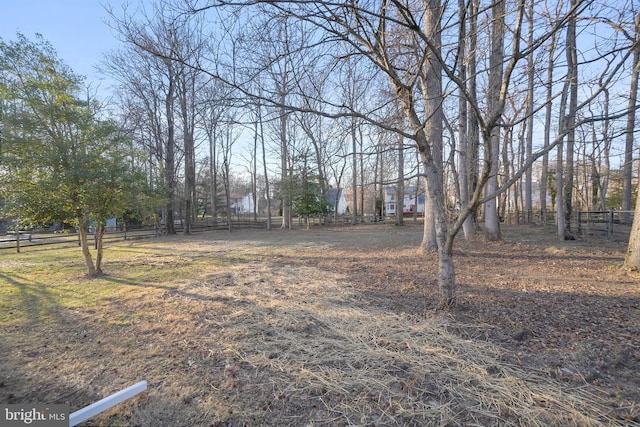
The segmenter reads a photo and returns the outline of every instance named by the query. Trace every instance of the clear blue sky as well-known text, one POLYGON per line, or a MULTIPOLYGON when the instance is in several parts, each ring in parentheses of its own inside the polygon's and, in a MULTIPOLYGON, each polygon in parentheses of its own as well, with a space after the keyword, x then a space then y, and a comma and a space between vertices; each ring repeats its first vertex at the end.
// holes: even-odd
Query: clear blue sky
POLYGON ((118 48, 119 42, 107 24, 107 14, 101 4, 111 4, 117 12, 124 0, 0 0, 0 37, 6 41, 15 40, 16 32, 21 32, 28 38, 34 40, 36 32, 42 34, 57 50, 59 58, 69 65, 75 73, 86 76, 89 84, 94 88, 99 85, 103 91, 108 83, 101 81, 103 77, 94 68, 101 60, 103 53, 118 48))

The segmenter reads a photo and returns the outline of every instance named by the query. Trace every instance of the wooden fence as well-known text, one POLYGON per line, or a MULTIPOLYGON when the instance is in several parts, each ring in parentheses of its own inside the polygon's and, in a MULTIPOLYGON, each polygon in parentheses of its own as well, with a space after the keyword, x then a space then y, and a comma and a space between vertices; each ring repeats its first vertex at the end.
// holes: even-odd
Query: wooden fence
MULTIPOLYGON (((574 214, 571 225, 572 229, 579 234, 596 233, 606 233, 608 238, 612 238, 617 235, 625 238, 629 235, 634 216, 634 211, 622 210, 610 210, 606 211, 579 211, 574 214)), ((502 219, 503 222, 509 224, 533 224, 549 226, 556 225, 557 211, 547 211, 543 216, 540 210, 529 212, 507 212, 502 219)))
POLYGON ((628 237, 634 216, 634 211, 616 210, 610 210, 608 211, 589 211, 577 213, 577 232, 580 234, 586 233, 601 232, 606 233, 608 238, 613 238, 616 233, 628 237))
MULTIPOLYGON (((31 231, 9 232, 0 238, 0 251, 7 250, 12 250, 19 252, 26 250, 43 249, 49 247, 57 247, 55 248, 80 246, 79 234, 72 230, 65 230, 61 232, 51 232, 44 230, 29 230, 31 231)), ((166 229, 162 227, 131 226, 124 228, 119 227, 107 229, 103 238, 104 243, 127 240, 155 237, 166 234, 166 229)), ((225 221, 196 221, 190 230, 195 233, 200 232, 220 230, 229 230, 229 224, 225 221)), ((238 220, 231 222, 231 228, 236 230, 241 229, 266 229, 266 221, 238 220)), ((177 233, 183 233, 183 224, 177 222, 174 227, 177 233)), ((96 240, 94 234, 89 234, 89 241, 95 248, 96 240)))

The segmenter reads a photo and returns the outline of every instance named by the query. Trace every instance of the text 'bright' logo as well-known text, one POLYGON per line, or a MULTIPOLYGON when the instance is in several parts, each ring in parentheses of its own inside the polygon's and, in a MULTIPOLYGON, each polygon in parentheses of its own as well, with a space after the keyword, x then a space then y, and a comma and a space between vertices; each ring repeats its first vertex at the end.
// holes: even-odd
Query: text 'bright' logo
POLYGON ((22 426, 26 425, 37 426, 55 427, 68 426, 69 405, 35 405, 31 406, 19 405, 3 405, 2 415, 4 415, 4 420, 0 419, 2 426, 22 426))

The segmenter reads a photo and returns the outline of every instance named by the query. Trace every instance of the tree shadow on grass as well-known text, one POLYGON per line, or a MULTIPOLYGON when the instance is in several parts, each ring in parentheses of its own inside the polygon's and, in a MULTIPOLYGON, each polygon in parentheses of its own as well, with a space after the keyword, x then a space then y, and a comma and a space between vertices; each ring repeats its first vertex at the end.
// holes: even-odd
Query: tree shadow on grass
POLYGON ((187 291, 189 289, 184 289, 177 286, 171 286, 152 283, 146 283, 124 278, 118 278, 110 275, 106 275, 101 277, 102 280, 116 284, 130 286, 138 288, 142 288, 153 289, 163 291, 168 294, 196 300, 212 302, 220 302, 229 303, 234 302, 230 299, 225 297, 209 295, 204 295, 200 293, 187 291))
POLYGON ((35 282, 18 274, 12 274, 0 273, 0 282, 4 282, 11 288, 15 289, 15 292, 3 292, 8 300, 4 302, 5 315, 10 318, 17 317, 21 317, 16 312, 23 312, 26 319, 33 323, 37 323, 48 316, 49 313, 54 312, 60 309, 59 296, 52 289, 49 285, 39 282, 35 282), (14 301, 9 294, 13 293, 18 301, 14 301))

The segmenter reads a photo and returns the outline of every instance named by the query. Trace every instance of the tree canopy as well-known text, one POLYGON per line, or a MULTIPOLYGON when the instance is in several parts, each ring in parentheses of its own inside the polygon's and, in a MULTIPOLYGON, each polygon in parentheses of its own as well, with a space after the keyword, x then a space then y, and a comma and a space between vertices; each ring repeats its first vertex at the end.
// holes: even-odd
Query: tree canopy
POLYGON ((136 155, 129 139, 121 133, 116 122, 101 117, 98 103, 88 94, 83 94, 83 78, 74 74, 57 56, 51 44, 38 35, 35 41, 29 40, 19 33, 15 42, 0 41, 0 98, 2 129, 0 168, 1 195, 5 217, 13 218, 17 227, 48 225, 55 222, 65 222, 75 225, 79 231, 88 274, 101 274, 101 238, 107 218, 122 216, 131 207, 135 196, 144 187, 144 176, 132 166, 131 157, 136 155), (100 239, 97 260, 94 265, 87 243, 87 234, 91 224, 95 224, 100 239))

